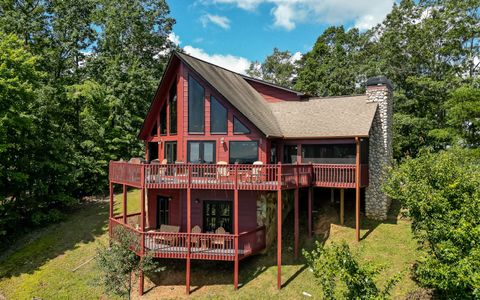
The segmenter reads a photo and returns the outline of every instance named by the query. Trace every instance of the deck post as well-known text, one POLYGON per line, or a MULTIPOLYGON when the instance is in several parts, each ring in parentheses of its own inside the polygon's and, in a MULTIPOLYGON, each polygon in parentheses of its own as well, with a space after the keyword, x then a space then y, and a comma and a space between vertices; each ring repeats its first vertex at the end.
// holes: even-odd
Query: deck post
POLYGON ((110 180, 109 185, 109 203, 110 201, 109 216, 111 218, 113 218, 113 213, 114 201, 114 197, 113 184, 110 180))
POLYGON ((340 224, 343 225, 344 225, 344 188, 340 189, 340 224))
POLYGON ((278 172, 277 170, 278 178, 277 203, 277 288, 281 290, 281 272, 282 250, 282 173, 282 166, 280 161, 278 164, 278 172))
POLYGON ((239 229, 238 227, 239 223, 238 216, 239 218, 238 209, 238 188, 237 184, 238 176, 237 178, 238 170, 238 163, 235 163, 234 169, 235 173, 234 192, 234 246, 235 250, 234 267, 234 289, 237 290, 238 288, 238 282, 239 260, 238 253, 239 243, 239 229))
MULTIPOLYGON (((140 222, 141 238, 141 258, 142 260, 145 252, 145 238, 144 234, 145 230, 145 188, 143 187, 141 189, 141 218, 140 222)), ((139 294, 142 295, 144 294, 144 275, 143 271, 140 271, 139 278, 139 294)), ((142 181, 142 186, 143 186, 143 182, 142 181)))
POLYGON ((190 280, 191 272, 190 267, 191 269, 190 262, 190 254, 191 250, 190 246, 191 238, 190 233, 191 235, 191 168, 189 164, 188 167, 188 171, 187 192, 187 248, 186 269, 186 294, 189 295, 190 293, 190 280))
POLYGON ((126 224, 127 222, 127 188, 125 184, 123 184, 123 206, 122 204, 123 212, 123 223, 126 224))
POLYGON ((308 189, 308 233, 309 237, 312 237, 312 213, 313 207, 312 205, 313 189, 314 188, 310 187, 308 189))
POLYGON ((294 258, 296 259, 298 258, 299 238, 299 178, 298 159, 296 165, 295 169, 295 173, 296 187, 294 193, 294 258))
POLYGON ((356 238, 357 242, 360 241, 360 180, 361 176, 360 171, 361 173, 360 166, 360 141, 358 137, 355 138, 356 146, 356 177, 355 181, 356 197, 356 238))

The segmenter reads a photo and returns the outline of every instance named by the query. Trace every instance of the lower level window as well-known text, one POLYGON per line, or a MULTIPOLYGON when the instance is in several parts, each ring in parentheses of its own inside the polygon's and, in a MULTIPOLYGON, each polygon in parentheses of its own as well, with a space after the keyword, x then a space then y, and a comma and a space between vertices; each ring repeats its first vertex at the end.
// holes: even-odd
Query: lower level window
POLYGON ((258 141, 231 141, 229 145, 229 163, 232 164, 237 162, 241 164, 250 164, 258 160, 258 141))
POLYGON ((177 159, 177 143, 175 142, 165 142, 165 150, 164 157, 167 161, 167 163, 171 164, 175 162, 177 159))
POLYGON ((212 201, 208 200, 203 202, 203 226, 206 232, 213 232, 220 227, 224 227, 225 231, 231 233, 232 231, 232 201, 212 201))

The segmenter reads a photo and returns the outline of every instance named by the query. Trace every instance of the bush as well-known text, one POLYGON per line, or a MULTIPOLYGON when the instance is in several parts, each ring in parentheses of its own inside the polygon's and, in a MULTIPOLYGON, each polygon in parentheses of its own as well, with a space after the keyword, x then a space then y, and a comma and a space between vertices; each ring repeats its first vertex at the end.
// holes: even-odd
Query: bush
POLYGON ((360 265, 352 254, 348 246, 344 241, 341 245, 333 244, 328 247, 324 247, 317 240, 316 248, 310 252, 304 250, 303 253, 315 277, 318 278, 323 290, 324 298, 329 299, 337 299, 336 294, 340 293, 337 288, 337 283, 340 282, 345 288, 341 294, 344 299, 386 299, 399 278, 398 276, 388 280, 383 290, 379 289, 374 281, 375 276, 379 273, 379 269, 368 265, 364 266, 360 265))
POLYGON ((114 228, 113 237, 110 247, 102 246, 97 250, 97 264, 103 272, 102 280, 107 292, 111 292, 117 295, 130 297, 132 288, 132 277, 139 274, 140 271, 147 272, 158 272, 164 270, 156 264, 151 255, 146 255, 142 259, 134 252, 138 250, 139 242, 136 236, 131 232, 120 226, 114 228))
POLYGON ((408 159, 391 171, 384 188, 389 197, 402 203, 412 221, 412 230, 426 254, 416 265, 414 269, 414 276, 422 286, 435 289, 441 297, 452 299, 480 299, 480 158, 478 151, 472 150, 453 149, 435 154, 424 150, 416 159, 408 159))

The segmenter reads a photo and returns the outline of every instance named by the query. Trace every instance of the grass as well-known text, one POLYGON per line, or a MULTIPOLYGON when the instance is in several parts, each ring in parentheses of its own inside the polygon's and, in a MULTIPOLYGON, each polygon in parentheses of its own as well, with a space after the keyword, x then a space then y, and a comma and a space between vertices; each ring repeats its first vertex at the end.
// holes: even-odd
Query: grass
MULTIPOLYGON (((94 256, 99 243, 108 243, 108 203, 103 202, 86 203, 65 221, 30 233, 20 239, 5 253, 0 256, 0 300, 3 296, 9 299, 31 299, 35 297, 45 299, 116 299, 112 296, 104 294, 103 287, 98 285, 99 272, 93 260, 72 273, 73 269, 94 256)), ((205 299, 270 298, 293 299, 301 298, 304 291, 313 295, 313 300, 321 295, 320 287, 302 261, 293 261, 291 225, 287 223, 284 232, 284 250, 282 271, 284 287, 280 292, 276 288, 276 250, 271 248, 267 254, 251 257, 240 263, 240 290, 233 292, 233 280, 232 263, 208 262, 194 261, 192 265, 192 298, 205 299)), ((332 222, 328 224, 328 236, 326 243, 346 241, 362 263, 368 262, 384 268, 378 279, 381 285, 386 279, 398 273, 402 273, 401 280, 393 290, 392 299, 404 298, 410 292, 418 288, 409 276, 410 267, 419 254, 410 232, 410 223, 406 220, 391 218, 386 222, 365 221, 362 225, 362 235, 368 235, 360 244, 354 241, 353 219, 346 219, 345 227, 332 222)), ((176 298, 185 298, 185 261, 168 262, 167 271, 150 277, 146 282, 147 294, 141 299, 176 298)), ((128 194, 128 213, 138 211, 139 193, 135 191, 128 194)), ((121 212, 121 196, 117 194, 115 212, 121 212)), ((303 247, 311 247, 313 241, 301 240, 303 247)), ((306 228, 302 223, 300 229, 306 228)), ((133 296, 138 297, 135 291, 133 296)), ((347 211, 347 215, 353 214, 347 211)))

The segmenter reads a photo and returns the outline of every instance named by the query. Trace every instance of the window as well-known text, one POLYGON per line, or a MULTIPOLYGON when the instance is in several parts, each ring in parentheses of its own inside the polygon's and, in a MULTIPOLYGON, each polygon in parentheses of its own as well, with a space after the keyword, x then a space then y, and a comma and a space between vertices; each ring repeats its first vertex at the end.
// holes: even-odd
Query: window
POLYGON ((297 159, 297 145, 285 145, 284 148, 283 163, 296 163, 297 159))
POLYGON ((216 228, 223 227, 225 231, 231 233, 232 231, 232 201, 203 201, 203 226, 206 232, 215 232, 216 228))
POLYGON ((165 149, 164 158, 167 159, 167 163, 174 163, 177 159, 177 143, 175 142, 166 142, 165 145, 165 149))
POLYGON ((210 132, 213 133, 221 133, 226 134, 227 132, 227 110, 217 99, 212 96, 211 95, 210 101, 211 105, 210 112, 210 127, 211 125, 210 132))
POLYGON ((157 131, 157 122, 155 122, 153 128, 152 126, 151 134, 149 135, 153 136, 157 136, 158 132, 157 131))
POLYGON ((189 141, 187 145, 188 156, 187 158, 189 163, 204 164, 202 163, 209 164, 213 164, 216 162, 215 153, 215 142, 211 141, 189 141))
POLYGON ((170 89, 169 96, 169 105, 170 125, 170 134, 175 135, 173 134, 177 134, 177 85, 176 81, 175 81, 170 89))
POLYGON ((277 147, 276 143, 272 142, 270 148, 270 164, 276 164, 277 162, 277 147))
POLYGON ((258 145, 257 141, 231 141, 229 144, 229 163, 232 164, 237 162, 243 164, 250 164, 258 160, 258 145))
POLYGON ((204 89, 193 77, 189 76, 188 95, 188 131, 191 133, 204 133, 204 93, 205 93, 204 89))
POLYGON ((250 133, 250 130, 239 120, 234 116, 233 120, 233 130, 234 134, 246 134, 250 133))
POLYGON ((354 164, 356 159, 356 148, 355 144, 323 144, 319 145, 302 145, 302 156, 304 162, 322 163, 333 164, 354 164))
POLYGON ((150 162, 155 159, 158 159, 158 143, 156 142, 149 142, 148 145, 148 161, 150 162))
POLYGON ((169 198, 167 197, 161 196, 157 196, 157 228, 160 228, 160 225, 164 224, 167 225, 169 224, 169 198))
POLYGON ((166 103, 161 110, 160 113, 160 134, 162 135, 166 135, 167 133, 167 118, 166 103))

